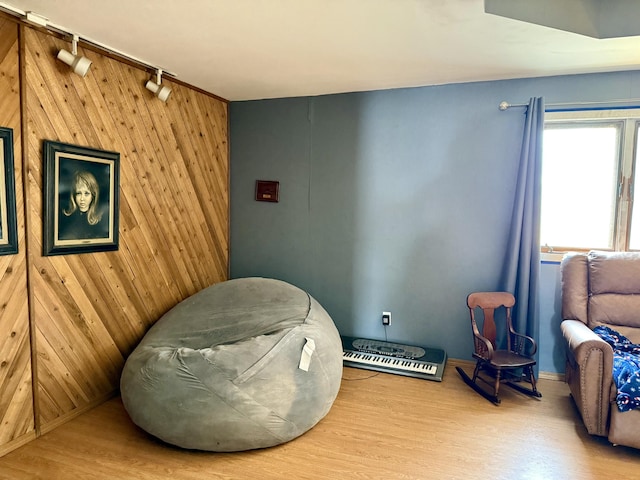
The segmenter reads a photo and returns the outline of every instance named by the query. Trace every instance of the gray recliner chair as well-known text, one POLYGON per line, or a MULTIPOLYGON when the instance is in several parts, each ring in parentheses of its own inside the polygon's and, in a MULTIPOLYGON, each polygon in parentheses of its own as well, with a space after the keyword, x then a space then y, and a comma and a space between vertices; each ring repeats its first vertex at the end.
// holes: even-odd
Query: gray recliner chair
POLYGON ((608 252, 592 251, 588 253, 570 253, 564 257, 561 265, 562 279, 562 319, 561 330, 566 343, 566 359, 565 378, 588 433, 606 437, 614 444, 640 448, 640 410, 620 412, 615 401, 617 389, 613 379, 613 349, 592 330, 599 325, 605 325, 627 337, 632 343, 640 343, 640 252, 608 252))

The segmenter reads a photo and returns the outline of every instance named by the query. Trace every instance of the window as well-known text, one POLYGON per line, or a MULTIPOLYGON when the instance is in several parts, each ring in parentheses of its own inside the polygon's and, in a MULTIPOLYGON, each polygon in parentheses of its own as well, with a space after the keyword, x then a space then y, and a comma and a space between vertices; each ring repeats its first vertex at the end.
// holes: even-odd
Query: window
POLYGON ((633 188, 640 169, 635 169, 636 157, 639 148, 640 110, 609 110, 570 112, 552 112, 546 114, 543 148, 541 223, 541 252, 562 252, 570 250, 640 250, 640 207, 634 212, 633 206, 636 195, 633 188))

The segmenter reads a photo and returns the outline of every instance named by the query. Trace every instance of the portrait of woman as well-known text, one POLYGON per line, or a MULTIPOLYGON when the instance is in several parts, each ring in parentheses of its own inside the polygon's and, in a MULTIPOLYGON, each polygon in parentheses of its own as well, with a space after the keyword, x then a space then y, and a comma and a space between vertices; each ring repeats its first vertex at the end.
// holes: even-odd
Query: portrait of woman
POLYGON ((101 223, 103 214, 100 205, 100 188, 94 175, 87 171, 76 171, 73 176, 67 206, 60 209, 59 220, 59 233, 58 238, 62 240, 75 239, 91 239, 108 237, 108 225, 101 223))
POLYGON ((43 144, 43 155, 45 170, 44 188, 45 192, 43 218, 43 252, 44 256, 100 252, 118 250, 119 236, 119 153, 46 140, 43 144))

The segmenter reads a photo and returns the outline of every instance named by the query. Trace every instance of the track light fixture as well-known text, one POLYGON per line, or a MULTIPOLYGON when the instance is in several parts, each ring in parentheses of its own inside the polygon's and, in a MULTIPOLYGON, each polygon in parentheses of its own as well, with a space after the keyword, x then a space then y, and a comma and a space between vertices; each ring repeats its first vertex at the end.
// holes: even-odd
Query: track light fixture
POLYGON ((149 90, 155 94, 161 101, 165 102, 168 100, 171 90, 169 87, 161 85, 162 70, 158 68, 157 73, 157 81, 148 80, 145 86, 149 90))
POLYGON ((91 64, 90 60, 83 56, 78 55, 77 51, 77 47, 79 36, 74 34, 72 38, 72 52, 62 49, 58 52, 57 58, 64 63, 70 66, 73 72, 83 77, 87 74, 91 64))
MULTIPOLYGON (((61 36, 72 38, 72 52, 62 49, 57 53, 57 59, 70 66, 75 73, 83 77, 87 74, 92 62, 85 57, 78 55, 77 48, 80 37, 64 28, 49 21, 49 19, 33 11, 25 11, 9 6, 0 0, 0 13, 8 14, 61 36)), ((157 70, 157 81, 149 80, 145 86, 164 102, 168 99, 171 92, 169 87, 161 86, 161 77, 163 73, 175 78, 177 74, 161 70, 149 63, 120 51, 95 41, 83 35, 82 40, 84 45, 93 46, 99 52, 105 52, 117 58, 121 58, 146 70, 157 70)))

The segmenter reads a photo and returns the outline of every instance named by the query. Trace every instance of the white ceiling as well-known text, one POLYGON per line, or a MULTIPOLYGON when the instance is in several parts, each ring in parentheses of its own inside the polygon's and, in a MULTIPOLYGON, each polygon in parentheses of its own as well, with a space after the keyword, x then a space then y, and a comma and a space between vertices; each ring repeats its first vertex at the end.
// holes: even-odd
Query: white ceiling
MULTIPOLYGON (((477 81, 608 71, 640 69, 640 36, 600 39, 486 13, 482 0, 83 0, 8 0, 0 4, 21 11, 31 11, 48 18, 51 24, 173 73, 182 81, 232 101, 251 99, 300 96, 477 81)), ((607 0, 608 5, 629 0, 607 0)))

